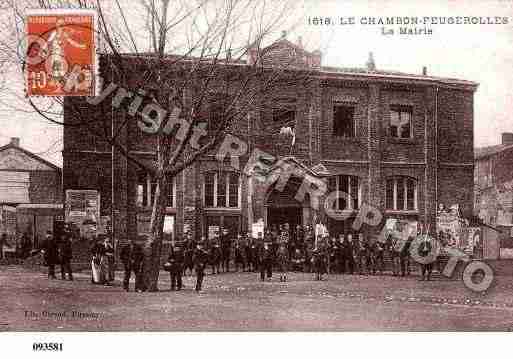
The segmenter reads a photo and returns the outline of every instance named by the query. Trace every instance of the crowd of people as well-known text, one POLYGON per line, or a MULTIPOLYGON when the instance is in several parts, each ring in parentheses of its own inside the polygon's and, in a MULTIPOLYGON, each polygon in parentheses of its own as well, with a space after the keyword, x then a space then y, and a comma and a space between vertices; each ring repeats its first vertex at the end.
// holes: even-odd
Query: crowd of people
MULTIPOLYGON (((328 235, 316 236, 310 226, 298 226, 293 230, 286 224, 278 227, 271 228, 254 238, 248 233, 231 234, 223 228, 210 239, 203 237, 196 241, 187 234, 182 241, 178 240, 172 242, 168 259, 164 267, 171 275, 171 290, 178 290, 182 289, 182 276, 195 271, 197 278, 196 290, 201 290, 205 272, 209 270, 212 275, 231 271, 258 272, 261 281, 270 280, 274 272, 278 272, 280 282, 287 282, 287 272, 298 271, 314 273, 316 280, 321 280, 326 273, 349 274, 364 274, 373 275, 386 273, 386 257, 391 264, 391 271, 393 276, 406 276, 411 274, 411 265, 410 245, 414 239, 413 235, 406 237, 389 233, 384 241, 367 237, 362 233, 340 234, 334 237, 328 235)), ((433 264, 421 264, 421 280, 430 280, 433 268, 433 264)), ((426 256, 433 244, 427 236, 419 248, 419 256, 426 256)))
MULTIPOLYGON (((257 272, 261 281, 271 280, 274 271, 278 273, 280 282, 287 282, 287 272, 298 271, 313 273, 316 280, 322 280, 325 274, 364 274, 369 275, 384 274, 389 268, 394 276, 408 276, 411 272, 410 246, 414 238, 413 234, 407 237, 389 232, 384 241, 359 233, 342 233, 337 236, 331 236, 326 233, 317 236, 311 226, 298 226, 291 229, 288 224, 272 227, 254 237, 248 233, 231 233, 226 229, 221 229, 210 238, 202 237, 197 240, 187 233, 184 237, 172 240, 163 270, 170 272, 171 290, 181 290, 183 286, 182 277, 187 274, 196 275, 195 291, 201 291, 205 274, 216 274, 233 271, 257 272)), ((69 280, 73 280, 71 261, 73 256, 71 232, 64 231, 60 238, 55 239, 49 231, 42 246, 42 250, 48 269, 49 278, 55 279, 55 266, 60 263, 62 280, 68 275, 69 280)), ((115 278, 115 257, 114 248, 109 236, 93 239, 90 250, 92 271, 91 278, 93 283, 111 285, 115 278)), ((135 291, 140 292, 145 291, 144 270, 145 261, 142 243, 130 242, 119 246, 118 252, 124 271, 123 284, 124 290, 129 291, 130 277, 135 276, 135 291)), ((431 280, 432 264, 421 265, 421 280, 431 280)), ((432 244, 427 240, 419 249, 419 255, 427 255, 432 244)))

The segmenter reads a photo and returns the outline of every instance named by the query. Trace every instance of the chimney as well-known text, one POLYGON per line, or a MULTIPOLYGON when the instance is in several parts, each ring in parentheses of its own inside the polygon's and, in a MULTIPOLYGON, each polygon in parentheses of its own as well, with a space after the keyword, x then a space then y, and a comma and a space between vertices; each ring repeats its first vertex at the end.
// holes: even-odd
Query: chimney
POLYGON ((370 71, 375 71, 376 68, 373 55, 373 52, 369 52, 369 57, 367 63, 366 61, 367 70, 370 71))
POLYGON ((513 133, 509 132, 507 133, 502 133, 502 144, 505 145, 513 145, 513 133))
POLYGON ((315 50, 314 52, 313 50, 311 61, 312 61, 311 66, 314 68, 320 68, 322 63, 322 52, 319 50, 315 50))
POLYGON ((297 45, 302 49, 303 49, 303 45, 302 36, 299 36, 297 41, 297 45))
POLYGON ((427 76, 427 67, 425 66, 423 66, 422 70, 422 74, 423 76, 427 76))
POLYGON ((10 144, 17 147, 20 147, 20 139, 17 137, 12 137, 11 140, 10 144))
POLYGON ((287 35, 287 31, 282 31, 281 38, 282 39, 286 39, 287 35))

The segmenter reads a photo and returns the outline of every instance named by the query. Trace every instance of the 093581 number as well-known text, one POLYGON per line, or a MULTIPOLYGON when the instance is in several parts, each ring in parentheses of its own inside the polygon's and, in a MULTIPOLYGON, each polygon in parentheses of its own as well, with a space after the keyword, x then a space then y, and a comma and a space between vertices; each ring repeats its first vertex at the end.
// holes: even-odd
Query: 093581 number
POLYGON ((63 344, 61 343, 33 343, 33 351, 62 351, 63 349, 63 344))

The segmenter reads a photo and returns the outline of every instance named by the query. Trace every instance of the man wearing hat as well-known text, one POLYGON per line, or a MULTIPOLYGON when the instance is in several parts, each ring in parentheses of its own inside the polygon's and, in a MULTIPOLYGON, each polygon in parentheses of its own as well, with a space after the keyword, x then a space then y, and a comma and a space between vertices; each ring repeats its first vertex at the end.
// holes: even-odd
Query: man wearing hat
POLYGON ((6 233, 2 233, 2 235, 0 237, 0 260, 3 259, 4 254, 3 249, 4 246, 7 246, 7 235, 6 233))
POLYGON ((59 250, 58 245, 56 241, 53 236, 51 231, 47 231, 46 238, 43 244, 42 249, 42 253, 44 256, 45 261, 48 267, 48 278, 52 279, 56 279, 55 272, 55 266, 59 261, 59 250))
POLYGON ((261 281, 265 281, 266 274, 268 279, 272 279, 272 269, 273 265, 274 253, 272 246, 272 242, 263 240, 265 241, 260 245, 258 252, 258 256, 260 267, 260 277, 261 281))
POLYGON ((130 241, 127 245, 123 246, 120 252, 120 258, 124 266, 124 274, 123 287, 128 293, 129 289, 129 283, 132 271, 135 275, 135 291, 141 292, 145 290, 143 280, 143 272, 144 254, 141 244, 130 241))
POLYGON ((205 268, 208 261, 209 254, 205 247, 205 239, 203 236, 201 240, 197 245, 193 255, 193 261, 196 273, 196 286, 195 291, 202 291, 202 286, 204 275, 205 268))
POLYGON ((229 266, 231 254, 231 250, 232 242, 230 235, 227 229, 223 227, 220 238, 221 254, 221 266, 224 272, 229 272, 229 266))
POLYGON ((182 290, 182 278, 184 259, 185 258, 183 244, 182 242, 172 241, 171 245, 170 252, 168 259, 168 263, 170 264, 170 268, 169 268, 171 280, 171 290, 182 290))
POLYGON ((73 277, 71 265, 71 261, 73 256, 72 243, 72 238, 70 233, 67 231, 62 234, 61 241, 59 249, 60 254, 61 270, 61 280, 65 280, 67 272, 70 281, 72 281, 73 277))

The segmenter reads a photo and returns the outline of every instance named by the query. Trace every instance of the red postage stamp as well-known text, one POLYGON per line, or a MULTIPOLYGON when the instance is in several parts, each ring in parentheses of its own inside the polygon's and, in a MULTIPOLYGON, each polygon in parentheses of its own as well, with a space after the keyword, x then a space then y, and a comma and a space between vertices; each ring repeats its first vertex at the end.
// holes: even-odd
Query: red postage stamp
POLYGON ((95 96, 97 87, 97 79, 96 75, 97 65, 96 50, 98 39, 96 31, 96 12, 92 10, 57 10, 34 10, 29 12, 26 18, 27 50, 25 62, 26 90, 28 96, 95 96))

